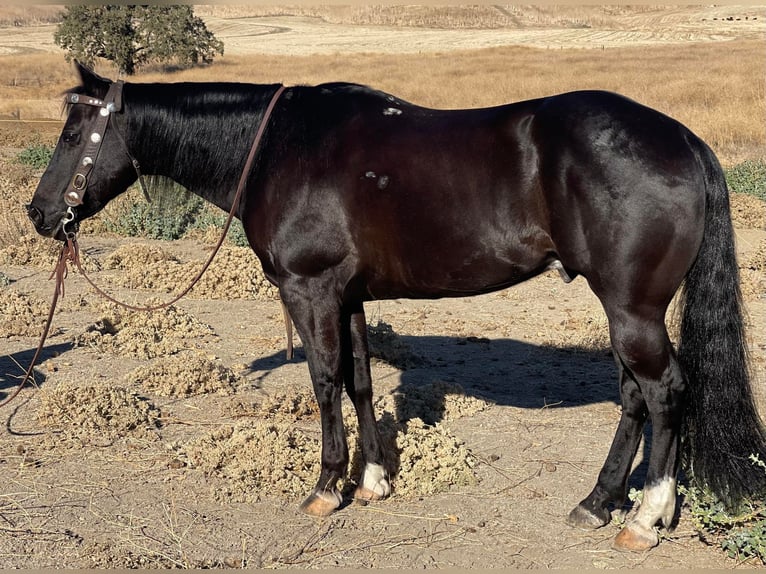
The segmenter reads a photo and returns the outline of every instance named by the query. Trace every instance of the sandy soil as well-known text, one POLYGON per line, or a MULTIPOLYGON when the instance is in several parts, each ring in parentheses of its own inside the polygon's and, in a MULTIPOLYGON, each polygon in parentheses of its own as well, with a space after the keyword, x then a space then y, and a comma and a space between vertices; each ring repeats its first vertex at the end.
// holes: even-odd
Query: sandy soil
MULTIPOLYGON (((294 361, 285 360, 283 324, 278 302, 257 288, 239 298, 186 298, 169 313, 129 314, 105 304, 72 272, 37 374, 39 389, 30 389, 3 412, 7 427, 0 437, 0 557, 5 565, 17 567, 249 566, 278 567, 593 567, 598 568, 734 566, 718 549, 699 540, 683 507, 678 528, 652 552, 626 555, 610 549, 617 523, 591 533, 566 527, 563 517, 592 487, 619 417, 615 370, 606 343, 605 318, 583 280, 565 286, 553 273, 506 291, 468 299, 376 302, 366 306, 376 348, 373 370, 381 429, 395 441, 400 472, 392 499, 367 506, 350 503, 330 518, 319 520, 303 516, 296 507, 317 476, 319 428, 300 341, 294 361)), ((134 303, 169 297, 163 283, 153 290, 127 290, 125 239, 87 236, 81 240, 95 280, 134 303)), ((14 317, 39 322, 51 293, 46 256, 22 266, 3 263, 3 272, 13 283, 0 293, 21 293, 31 310, 26 316, 16 296, 14 317)), ((205 258, 209 243, 185 240, 171 243, 144 241, 133 250, 148 272, 159 261, 172 280, 174 267, 205 258)), ((36 343, 34 329, 13 336, 5 332, 0 387, 9 390, 36 343)), ((738 230, 743 262, 753 259, 766 234, 753 228, 738 230)), ((763 325, 752 325, 753 351, 763 377, 766 336, 763 325)), ((763 282, 747 301, 751 316, 764 316, 763 282)), ((640 489, 646 459, 642 448, 630 484, 640 489)), ((346 422, 355 433, 349 404, 346 422)))

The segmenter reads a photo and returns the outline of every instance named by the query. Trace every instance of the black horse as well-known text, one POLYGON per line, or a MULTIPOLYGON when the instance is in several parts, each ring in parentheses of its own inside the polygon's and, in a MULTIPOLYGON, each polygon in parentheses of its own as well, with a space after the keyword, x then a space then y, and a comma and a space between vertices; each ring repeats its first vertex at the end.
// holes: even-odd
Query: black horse
POLYGON ((322 440, 321 475, 301 509, 319 517, 333 512, 343 502, 335 484, 347 471, 348 453, 341 415, 343 386, 357 410, 365 467, 355 496, 368 500, 385 498, 391 492, 373 409, 364 302, 384 298, 435 298, 473 295, 506 288, 555 267, 566 281, 581 274, 604 305, 619 376, 623 410, 612 446, 593 491, 569 514, 571 526, 597 528, 610 521, 610 507, 624 502, 627 480, 647 417, 654 430, 642 504, 635 517, 619 534, 614 544, 625 549, 646 549, 658 543, 657 522, 670 527, 676 508, 676 477, 682 457, 688 474, 732 505, 766 490, 766 475, 748 460, 753 453, 766 460, 766 441, 751 391, 728 194, 721 168, 709 147, 677 121, 617 94, 599 91, 581 91, 483 109, 445 111, 422 108, 363 86, 335 82, 314 87, 217 83, 139 84, 109 81, 78 65, 81 85, 68 94, 69 113, 59 144, 27 210, 39 233, 61 239, 137 180, 137 170, 172 179, 226 211, 233 207, 239 177, 245 188, 235 210, 268 278, 277 286, 303 342, 321 415, 322 440), (666 308, 683 283, 683 316, 677 352, 665 327, 666 308), (247 161, 258 126, 264 127, 263 139, 247 161))

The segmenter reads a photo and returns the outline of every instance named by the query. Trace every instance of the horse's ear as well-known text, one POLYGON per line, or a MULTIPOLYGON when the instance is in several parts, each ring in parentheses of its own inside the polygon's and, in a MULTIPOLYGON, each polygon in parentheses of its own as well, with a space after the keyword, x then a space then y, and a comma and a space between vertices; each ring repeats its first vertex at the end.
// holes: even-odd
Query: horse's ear
POLYGON ((80 62, 76 60, 74 61, 76 70, 80 78, 82 86, 85 88, 85 92, 97 96, 101 96, 106 93, 110 84, 113 83, 109 79, 101 77, 92 70, 80 62))

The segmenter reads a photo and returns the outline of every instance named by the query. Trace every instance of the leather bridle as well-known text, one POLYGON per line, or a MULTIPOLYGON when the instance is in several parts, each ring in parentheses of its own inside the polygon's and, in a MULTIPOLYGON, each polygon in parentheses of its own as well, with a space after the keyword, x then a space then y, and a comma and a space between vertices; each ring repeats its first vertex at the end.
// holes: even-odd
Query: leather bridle
MULTIPOLYGON (((113 114, 122 111, 122 95, 124 83, 121 79, 111 84, 104 100, 95 97, 72 92, 66 93, 66 103, 73 105, 79 104, 93 106, 99 108, 99 114, 92 131, 87 137, 87 142, 69 184, 64 193, 64 202, 71 208, 81 205, 88 186, 90 173, 93 169, 98 158, 110 119, 113 114)), ((141 172, 139 163, 130 153, 124 138, 116 128, 114 131, 121 143, 137 174, 144 195, 149 202, 148 190, 141 172)), ((73 212, 69 217, 74 218, 73 212)))

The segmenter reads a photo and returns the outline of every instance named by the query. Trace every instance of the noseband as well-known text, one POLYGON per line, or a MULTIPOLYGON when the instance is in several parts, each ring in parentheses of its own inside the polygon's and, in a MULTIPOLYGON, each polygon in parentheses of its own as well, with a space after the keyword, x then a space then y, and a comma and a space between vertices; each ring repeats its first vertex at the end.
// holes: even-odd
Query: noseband
MULTIPOLYGON (((66 102, 73 105, 80 104, 92 106, 100 108, 96 124, 88 137, 87 143, 79 160, 74 174, 64 194, 64 201, 71 208, 77 207, 83 203, 83 198, 88 186, 88 178, 99 155, 111 115, 122 110, 122 94, 124 83, 121 79, 111 84, 106 96, 103 100, 94 97, 71 92, 66 94, 66 102)), ((139 162, 130 153, 124 139, 116 128, 114 131, 121 143, 137 174, 143 192, 147 200, 150 201, 147 188, 140 170, 139 162)), ((70 211, 72 220, 75 215, 70 211)))

